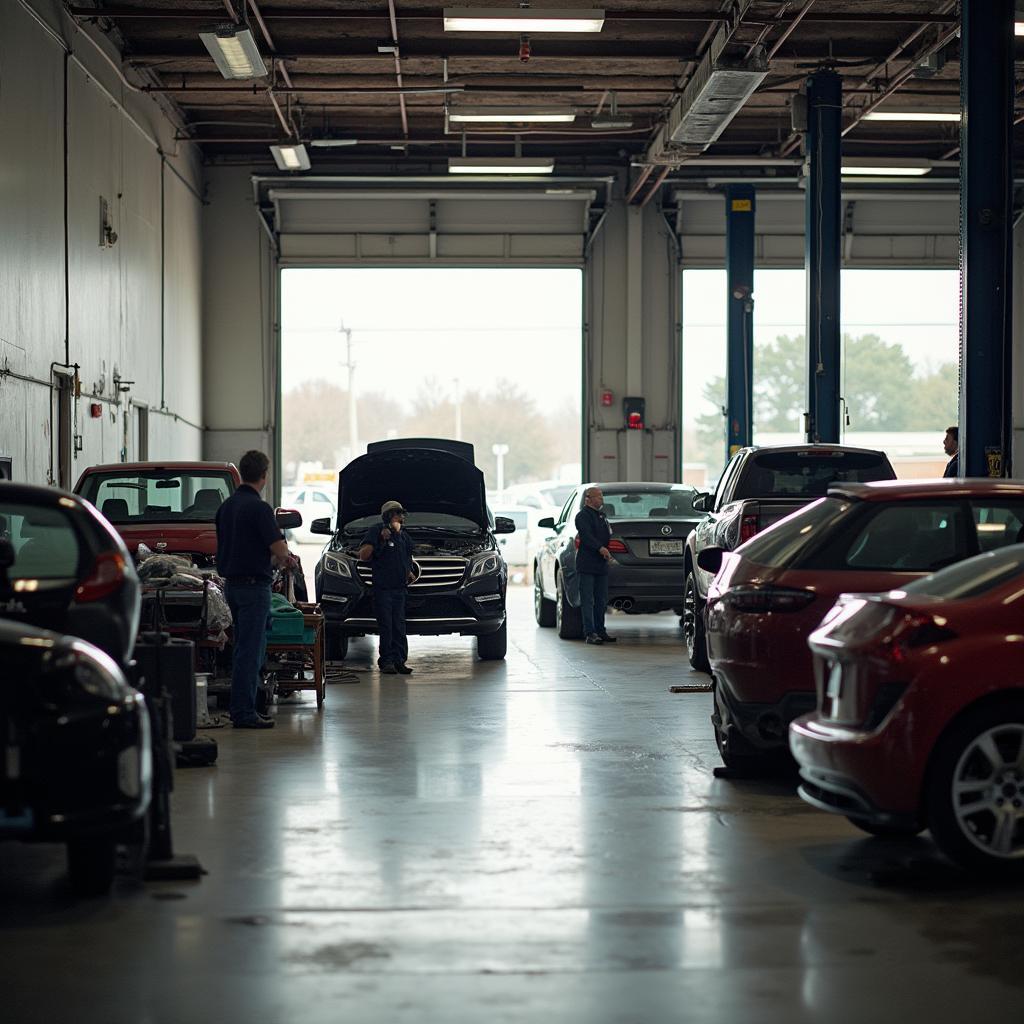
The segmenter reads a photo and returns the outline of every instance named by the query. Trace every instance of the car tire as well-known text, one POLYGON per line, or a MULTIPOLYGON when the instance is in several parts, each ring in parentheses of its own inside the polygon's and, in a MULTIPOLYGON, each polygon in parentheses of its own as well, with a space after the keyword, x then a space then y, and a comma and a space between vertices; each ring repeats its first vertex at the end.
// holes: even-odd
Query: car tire
POLYGON ((684 594, 684 612, 681 622, 689 663, 694 670, 706 673, 710 671, 710 663, 708 658, 704 614, 704 602, 700 599, 694 574, 692 572, 687 575, 684 594))
POLYGON ((329 661, 342 661, 346 658, 348 649, 349 637, 338 631, 326 627, 325 649, 325 658, 329 661))
POLYGON ((556 624, 558 636, 562 639, 580 639, 583 635, 582 614, 581 610, 572 606, 565 595, 561 573, 556 575, 556 624))
POLYGON ((479 658, 486 661, 497 660, 503 660, 507 653, 507 621, 502 624, 499 630, 493 633, 484 634, 477 637, 477 653, 479 658))
POLYGON ((540 627, 550 628, 556 625, 556 609, 555 602, 544 596, 541 575, 539 567, 535 566, 533 583, 534 593, 534 604, 535 620, 540 627))
POLYGON ((939 848, 952 860, 970 869, 982 868, 987 872, 1024 873, 1024 833, 1019 816, 1024 810, 1024 772, 1021 768, 1024 738, 1024 700, 1017 698, 985 705, 965 715, 939 741, 933 752, 925 787, 925 803, 928 826, 939 848), (979 800, 964 800, 975 792, 979 800), (978 803, 978 810, 966 809, 978 803), (993 757, 1001 758, 999 764, 994 763, 993 757))
POLYGON ((917 836, 923 829, 923 825, 903 825, 874 823, 864 819, 860 819, 847 815, 848 822, 863 832, 875 837, 893 839, 911 839, 917 836))
POLYGON ((116 868, 116 839, 112 836, 92 836, 68 840, 67 845, 68 875, 72 892, 79 897, 92 897, 104 895, 110 891, 114 880, 116 868))

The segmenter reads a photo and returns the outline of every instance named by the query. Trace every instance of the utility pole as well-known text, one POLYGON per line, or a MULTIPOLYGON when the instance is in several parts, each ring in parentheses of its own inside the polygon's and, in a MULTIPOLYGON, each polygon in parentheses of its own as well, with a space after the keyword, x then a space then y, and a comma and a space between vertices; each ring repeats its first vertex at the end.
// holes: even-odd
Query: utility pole
POLYGON ((454 378, 454 399, 455 421, 454 427, 456 440, 462 440, 462 410, 461 401, 460 378, 454 378))
POLYGON ((359 456, 358 443, 357 410, 354 377, 355 364, 353 359, 352 344, 352 329, 346 327, 343 320, 340 326, 340 332, 346 336, 346 360, 345 364, 348 375, 348 414, 349 436, 349 461, 359 456))
POLYGON ((500 496, 504 491, 504 457, 509 453, 509 445, 505 444, 492 444, 492 452, 496 458, 496 489, 500 496))

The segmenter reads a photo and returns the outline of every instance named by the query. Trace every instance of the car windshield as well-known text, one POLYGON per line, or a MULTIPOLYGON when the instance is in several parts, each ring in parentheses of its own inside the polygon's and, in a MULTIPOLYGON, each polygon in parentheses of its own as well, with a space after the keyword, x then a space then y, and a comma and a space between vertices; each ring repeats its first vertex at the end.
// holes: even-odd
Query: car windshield
POLYGON ((1024 576, 1024 544, 1016 544, 968 559, 911 583, 902 588, 902 592, 951 600, 967 599, 981 595, 1017 577, 1024 576))
POLYGON ((786 517, 746 542, 740 549, 744 557, 760 565, 775 568, 788 566, 848 511, 851 503, 837 498, 823 498, 786 517))
POLYGON ((14 562, 8 571, 8 579, 14 581, 33 579, 44 580, 77 578, 82 554, 82 547, 70 513, 62 508, 13 503, 0 502, 0 538, 8 540, 14 548, 14 562))
POLYGON ((882 453, 829 450, 824 452, 812 451, 764 452, 755 454, 751 459, 736 487, 734 498, 813 497, 824 497, 832 483, 869 482, 892 479, 894 475, 886 457, 882 453))
POLYGON ((235 489, 231 474, 199 470, 127 470, 89 474, 84 478, 81 495, 94 504, 108 521, 115 525, 160 522, 213 522, 218 508, 235 489))
POLYGON ((603 512, 608 519, 637 519, 654 518, 660 520, 690 518, 694 517, 693 501, 697 492, 691 488, 679 486, 668 489, 646 490, 638 488, 630 491, 605 490, 603 512))
MULTIPOLYGON (((466 534, 471 533, 476 534, 480 532, 479 524, 462 517, 437 512, 408 512, 405 521, 405 528, 413 530, 436 530, 466 534)), ((351 521, 344 526, 345 533, 354 534, 365 533, 369 528, 381 523, 381 516, 366 516, 351 521)))

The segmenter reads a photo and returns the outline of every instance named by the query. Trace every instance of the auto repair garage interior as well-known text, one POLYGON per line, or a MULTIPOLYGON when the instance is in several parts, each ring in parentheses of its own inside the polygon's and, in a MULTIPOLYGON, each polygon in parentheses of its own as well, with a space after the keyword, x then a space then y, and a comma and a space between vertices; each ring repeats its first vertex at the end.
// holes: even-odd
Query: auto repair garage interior
MULTIPOLYGON (((980 1013, 1019 1020, 1024 1007, 1020 869, 1024 867, 1024 669, 1021 662, 1024 492, 1013 480, 1024 450, 1022 198, 1017 177, 1024 14, 1011 0, 623 0, 601 11, 582 1, 425 0, 5 0, 0 18, 0 450, 3 780, 0 819, 0 972, 6 1021, 648 1021, 961 1020, 980 1013), (680 486, 689 455, 681 411, 688 346, 682 277, 691 270, 727 270, 722 297, 726 382, 717 448, 740 468, 705 483, 678 581, 702 580, 675 616, 608 614, 615 645, 566 641, 574 608, 563 590, 508 589, 506 656, 484 659, 466 636, 412 636, 409 677, 378 672, 372 638, 354 639, 318 689, 307 657, 264 706, 273 730, 203 729, 216 710, 194 647, 185 647, 193 719, 179 738, 177 647, 155 619, 128 624, 139 645, 118 663, 74 613, 136 575, 116 528, 119 504, 68 497, 87 468, 132 463, 236 463, 249 448, 270 455, 266 501, 281 505, 281 271, 302 268, 575 268, 583 273, 581 483, 603 484, 608 502, 624 480, 680 486), (841 270, 959 270, 958 439, 949 480, 909 482, 888 463, 861 477, 844 442, 841 270), (715 534, 727 488, 737 499, 756 420, 752 335, 755 268, 801 271, 806 282, 799 326, 807 355, 794 480, 820 455, 835 470, 762 537, 756 511, 715 534), (71 602, 32 617, 33 597, 52 592, 68 552, 46 538, 75 513, 112 547, 71 583, 71 602), (796 713, 746 719, 741 685, 786 691, 792 676, 804 686, 796 713), (846 545, 886 514, 904 525, 884 566, 880 532, 846 545), (115 833, 94 821, 117 805, 123 813, 115 833)), ((330 611, 311 577, 300 648, 330 611)), ((555 528, 570 561, 575 507, 555 528)), ((759 461, 770 488, 785 472, 759 461)), ((155 604, 144 577, 139 615, 155 604)), ((423 340, 444 361, 443 334, 423 340)))

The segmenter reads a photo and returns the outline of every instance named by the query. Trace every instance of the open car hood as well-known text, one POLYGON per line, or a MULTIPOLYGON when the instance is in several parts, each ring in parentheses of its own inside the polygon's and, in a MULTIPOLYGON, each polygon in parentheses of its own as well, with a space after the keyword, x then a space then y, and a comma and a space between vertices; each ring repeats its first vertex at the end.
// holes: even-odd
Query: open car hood
POLYGON ((485 529, 488 524, 483 473, 471 462, 448 451, 420 447, 396 448, 373 451, 349 463, 339 475, 338 525, 342 527, 359 518, 378 515, 385 500, 398 500, 408 512, 433 512, 462 517, 485 529))

